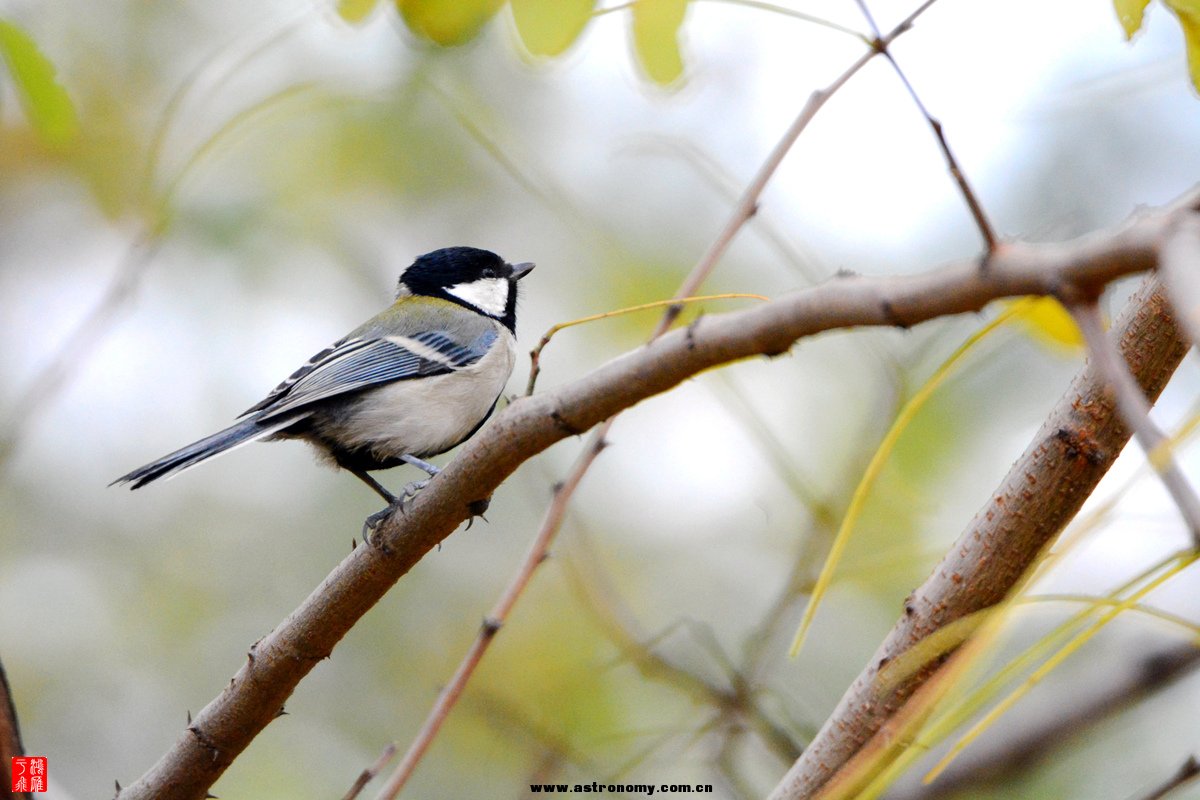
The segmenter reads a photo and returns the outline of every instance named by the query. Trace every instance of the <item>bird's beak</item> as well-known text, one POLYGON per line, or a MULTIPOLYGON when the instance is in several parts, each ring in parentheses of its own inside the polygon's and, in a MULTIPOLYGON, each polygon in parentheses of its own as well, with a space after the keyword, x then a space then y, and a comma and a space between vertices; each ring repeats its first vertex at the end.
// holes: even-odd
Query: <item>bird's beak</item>
POLYGON ((525 262, 512 265, 511 279, 515 280, 519 280, 525 276, 534 269, 535 264, 531 262, 525 262))

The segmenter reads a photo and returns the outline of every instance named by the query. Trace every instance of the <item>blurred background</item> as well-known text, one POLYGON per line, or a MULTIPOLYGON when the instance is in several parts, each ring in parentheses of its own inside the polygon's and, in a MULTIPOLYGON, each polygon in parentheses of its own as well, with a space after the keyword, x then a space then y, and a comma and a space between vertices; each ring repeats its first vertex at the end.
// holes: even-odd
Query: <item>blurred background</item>
MULTIPOLYGON (((224 426, 311 355, 389 302, 398 273, 420 252, 463 243, 539 264, 525 286, 518 333, 523 353, 555 322, 667 297, 719 232, 741 190, 812 91, 829 83, 863 51, 855 37, 749 2, 691 1, 681 28, 683 75, 664 87, 632 51, 629 7, 597 15, 566 53, 551 59, 526 52, 506 5, 465 45, 443 49, 412 33, 388 2, 351 24, 331 3, 9 1, 0 10, 55 65, 78 128, 58 140, 36 127, 7 73, 0 80, 0 436, 0 653, 16 698, 28 752, 48 755, 53 797, 101 797, 143 773, 240 666, 248 646, 280 622, 345 555, 379 500, 354 478, 321 467, 300 443, 250 447, 135 494, 105 485, 129 469, 224 426)), ((718 797, 757 798, 771 789, 894 622, 902 603, 989 495, 1083 361, 1078 347, 1044 327, 1008 325, 987 338, 931 399, 890 458, 800 657, 786 656, 815 575, 856 483, 898 409, 988 314, 935 321, 911 331, 847 331, 805 340, 787 356, 713 371, 624 414, 573 503, 561 536, 410 785, 410 797, 522 797, 531 781, 713 783, 718 797)), ((1169 201, 1200 181, 1200 103, 1189 83, 1179 23, 1157 4, 1130 45, 1107 2, 939 2, 893 48, 1002 234, 1040 240, 1069 237, 1169 201)), ((220 798, 338 797, 393 739, 404 749, 526 550, 549 498, 582 443, 569 439, 529 462, 495 494, 486 523, 456 533, 420 563, 304 682, 275 721, 213 788, 220 798)), ((909 273, 980 253, 980 240, 925 122, 892 71, 878 58, 831 101, 797 144, 705 290, 781 295, 848 269, 874 275, 909 273)), ((1000 768, 946 797, 1126 797, 1166 779, 1196 747, 1200 678, 1190 674, 1119 713, 1102 714, 1017 763, 1001 751, 1197 635, 1179 622, 1124 615, 963 756, 1000 768)), ((1131 446, 1094 500, 1134 483, 1036 588, 1099 596, 1187 541, 1176 513, 1131 446)), ((570 381, 644 340, 658 317, 648 311, 565 331, 544 352, 539 391, 570 381)), ((1154 413, 1168 431, 1191 420, 1200 372, 1189 355, 1154 413)), ((1039 602, 1015 616, 997 664, 1080 606, 1039 602)), ((1149 602, 1200 621, 1196 575, 1184 572, 1149 602)), ((852 2, 779 2, 780 6, 867 31, 852 2)), ((887 0, 870 4, 885 30, 916 6, 887 0)), ((895 796, 929 797, 916 768, 895 796)), ((753 301, 710 302, 687 313, 720 313, 753 301)), ((520 360, 509 391, 523 392, 529 362, 520 360)), ((418 477, 399 470, 379 476, 395 488, 418 477)), ((1130 286, 1119 285, 1105 301, 1115 315, 1130 286)), ((1195 448, 1186 449, 1184 468, 1200 477, 1195 448)))

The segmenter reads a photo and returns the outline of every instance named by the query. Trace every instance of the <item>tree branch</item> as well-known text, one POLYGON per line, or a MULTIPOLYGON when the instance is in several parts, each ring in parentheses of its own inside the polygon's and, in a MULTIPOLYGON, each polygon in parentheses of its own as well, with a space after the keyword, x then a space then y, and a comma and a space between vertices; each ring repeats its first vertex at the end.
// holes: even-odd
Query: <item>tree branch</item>
MULTIPOLYGON (((590 436, 583 453, 567 478, 561 483, 525 561, 494 612, 484 623, 479 634, 446 688, 442 692, 418 734, 381 793, 381 798, 390 798, 398 795, 437 734, 504 620, 542 561, 558 531, 574 491, 603 447, 616 417, 610 417, 590 436)), ((712 244, 685 278, 673 298, 677 303, 668 306, 649 339, 657 339, 668 330, 681 311, 683 300, 694 294, 710 275, 736 236, 758 209, 759 198, 789 151, 825 103, 877 54, 886 50, 873 49, 863 54, 826 88, 813 93, 782 137, 773 148, 739 199, 730 217, 712 244)), ((913 22, 937 0, 926 0, 884 38, 875 30, 875 44, 882 47, 912 28, 913 22)), ((532 395, 539 370, 540 352, 552 333, 553 328, 530 353, 532 362, 526 395, 532 395)))
POLYGON ((398 796, 440 729, 500 628, 505 624, 512 609, 548 553, 550 544, 561 526, 569 500, 593 462, 605 445, 602 434, 580 455, 566 480, 556 487, 554 499, 548 508, 538 532, 517 573, 480 627, 480 631, 449 682, 443 689, 421 728, 398 765, 379 794, 379 800, 391 800, 398 796))
POLYGON ((1082 333, 1097 372, 1111 386, 1116 406, 1126 426, 1132 431, 1189 527, 1195 548, 1200 549, 1200 500, 1173 456, 1168 438, 1153 422, 1149 416, 1151 405, 1127 367, 1111 338, 1105 333, 1103 320, 1095 297, 1068 306, 1082 333))
MULTIPOLYGON (((863 54, 824 89, 813 92, 783 136, 777 143, 739 199, 733 213, 715 240, 677 290, 675 300, 694 295, 708 277, 745 223, 757 213, 759 200, 766 186, 796 141, 828 100, 874 57, 885 50, 889 44, 911 29, 916 20, 930 8, 937 0, 925 0, 885 36, 877 38, 874 47, 863 54)), ((682 310, 682 306, 670 306, 650 338, 657 338, 667 331, 682 310)))
POLYGON ((1166 232, 1163 244, 1160 269, 1172 303, 1180 322, 1190 341, 1194 344, 1200 343, 1200 216, 1182 217, 1166 232))
POLYGON ((890 39, 882 37, 865 0, 856 1, 874 36, 873 46, 889 63, 929 126, 947 163, 947 168, 971 214, 989 254, 998 247, 999 240, 977 196, 949 146, 941 121, 931 114, 889 49, 890 39))
MULTIPOLYGON (((124 800, 155 797, 200 798, 259 731, 276 718, 296 685, 415 563, 470 516, 475 505, 486 498, 525 461, 561 439, 580 434, 613 415, 711 368, 759 355, 782 355, 800 338, 831 329, 868 325, 910 326, 935 317, 978 310, 996 298, 1030 294, 1054 294, 1062 284, 1099 287, 1120 276, 1155 268, 1162 230, 1196 203, 1197 194, 1188 199, 1188 207, 1143 215, 1116 229, 1057 244, 1011 244, 1001 247, 982 268, 975 260, 912 276, 879 278, 846 277, 739 312, 703 317, 554 390, 515 401, 461 449, 458 455, 403 513, 394 514, 378 527, 370 545, 356 548, 286 620, 251 648, 246 662, 221 693, 200 712, 156 765, 118 796, 124 800)), ((1079 440, 1068 470, 1087 469, 1086 447, 1087 440, 1079 440)), ((1057 441, 1061 452, 1074 440, 1057 441)))
POLYGON ((396 747, 395 743, 389 743, 375 761, 361 772, 342 800, 355 800, 370 781, 384 769, 396 752, 396 747))
MULTIPOLYGON (((905 600, 903 614, 814 739, 772 794, 773 800, 811 797, 894 716, 914 693, 937 673, 943 659, 928 664, 900 685, 888 688, 876 680, 881 667, 945 625, 1002 601, 1044 549, 1070 521, 1131 437, 1107 388, 1106 376, 1090 363, 1083 368, 1024 453, 925 583, 905 600)), ((1156 398, 1187 351, 1156 276, 1150 276, 1130 301, 1116 327, 1122 355, 1147 398, 1156 398)))
POLYGON ((1144 796, 1139 800, 1160 800, 1200 776, 1200 765, 1195 756, 1189 756, 1184 763, 1170 779, 1144 796))
POLYGON ((933 783, 887 794, 890 800, 949 800, 977 787, 996 784, 1010 777, 1027 773, 1037 765, 1050 761, 1064 748, 1094 728, 1161 691, 1170 688, 1200 668, 1200 649, 1189 643, 1164 648, 1140 658, 1129 669, 1117 664, 1120 673, 1112 676, 1106 668, 1106 676, 1114 680, 1102 690, 1066 709, 1056 709, 1041 720, 990 747, 982 742, 961 756, 933 783))
POLYGON ((31 800, 33 794, 24 792, 11 794, 8 788, 12 786, 11 763, 12 757, 25 754, 19 727, 18 720, 10 686, 2 664, 0 664, 0 798, 23 798, 23 800, 31 800))

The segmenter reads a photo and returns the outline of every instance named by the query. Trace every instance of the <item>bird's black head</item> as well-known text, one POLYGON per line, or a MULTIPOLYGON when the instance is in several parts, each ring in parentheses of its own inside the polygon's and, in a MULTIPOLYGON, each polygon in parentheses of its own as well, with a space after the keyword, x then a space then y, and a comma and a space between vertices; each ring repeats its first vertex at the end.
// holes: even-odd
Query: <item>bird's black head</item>
POLYGON ((476 248, 460 246, 440 249, 418 257, 400 276, 398 295, 409 294, 437 297, 451 301, 498 320, 515 331, 515 317, 518 288, 517 282, 534 268, 532 263, 511 265, 492 252, 476 248))

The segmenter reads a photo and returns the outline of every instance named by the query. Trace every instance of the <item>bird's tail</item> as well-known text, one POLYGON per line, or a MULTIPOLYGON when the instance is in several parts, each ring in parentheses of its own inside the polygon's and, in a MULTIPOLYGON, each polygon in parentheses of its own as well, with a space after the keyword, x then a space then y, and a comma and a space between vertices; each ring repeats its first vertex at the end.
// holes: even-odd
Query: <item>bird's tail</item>
POLYGON ((109 485, 122 484, 131 484, 130 488, 135 489, 161 478, 168 478, 197 464, 250 442, 264 438, 295 422, 295 416, 278 421, 274 420, 267 424, 260 424, 253 418, 241 421, 230 427, 199 440, 165 456, 142 466, 116 479, 109 485))

